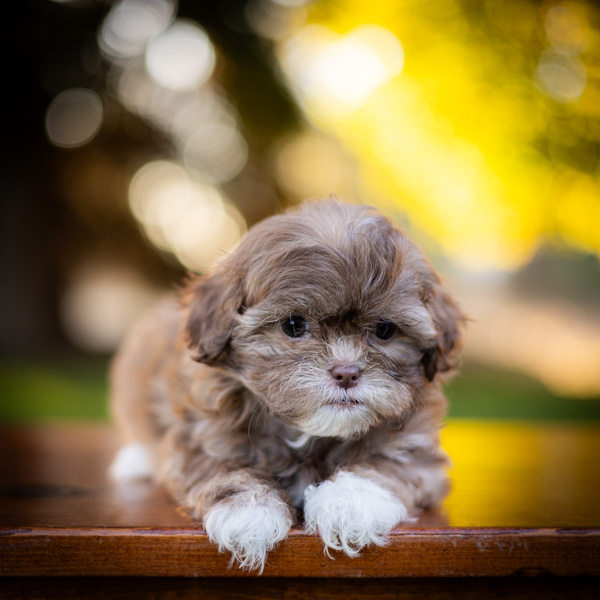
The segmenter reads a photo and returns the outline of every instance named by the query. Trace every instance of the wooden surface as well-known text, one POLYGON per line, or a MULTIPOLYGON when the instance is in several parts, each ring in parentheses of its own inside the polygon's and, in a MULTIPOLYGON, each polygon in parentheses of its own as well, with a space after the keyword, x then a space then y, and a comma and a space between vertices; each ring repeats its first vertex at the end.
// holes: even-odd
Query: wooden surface
POLYGON ((47 577, 34 579, 22 577, 0 579, 0 598, 25 599, 56 598, 62 600, 87 600, 111 598, 131 600, 145 600, 161 598, 168 600, 243 600, 352 600, 356 599, 387 600, 487 600, 491 599, 512 600, 596 600, 600 595, 599 581, 593 578, 520 577, 516 578, 454 578, 430 579, 408 578, 400 579, 370 578, 356 579, 310 578, 165 578, 84 577, 72 578, 47 577))
MULTIPOLYGON (((321 541, 297 528, 270 558, 264 577, 318 577, 407 578, 531 575, 600 576, 600 427, 451 422, 444 431, 444 443, 454 460, 452 493, 440 512, 425 514, 416 523, 396 529, 387 548, 369 548, 356 560, 337 553, 334 561, 324 556, 321 541)), ((256 575, 228 568, 228 557, 217 553, 200 526, 174 505, 164 491, 150 483, 112 484, 105 474, 117 444, 113 432, 105 426, 84 426, 7 429, 0 431, 0 575, 7 577, 22 576, 239 577, 256 575)), ((21 589, 14 579, 3 580, 21 589)))

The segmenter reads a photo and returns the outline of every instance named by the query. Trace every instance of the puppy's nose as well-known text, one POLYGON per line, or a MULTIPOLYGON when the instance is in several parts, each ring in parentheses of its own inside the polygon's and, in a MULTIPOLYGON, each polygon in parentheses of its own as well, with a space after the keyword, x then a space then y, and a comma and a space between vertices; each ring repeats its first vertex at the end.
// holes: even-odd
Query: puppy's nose
POLYGON ((357 365, 349 363, 341 363, 335 365, 330 371, 331 375, 338 385, 344 389, 348 389, 356 386, 361 376, 361 371, 357 365))

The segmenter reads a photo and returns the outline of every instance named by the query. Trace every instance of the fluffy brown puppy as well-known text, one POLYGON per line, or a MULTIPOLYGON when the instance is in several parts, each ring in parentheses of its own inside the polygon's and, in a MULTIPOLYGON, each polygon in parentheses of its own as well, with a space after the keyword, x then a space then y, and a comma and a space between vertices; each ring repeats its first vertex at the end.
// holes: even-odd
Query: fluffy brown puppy
POLYGON ((112 466, 113 476, 124 479, 154 474, 195 517, 202 520, 211 539, 243 567, 262 570, 268 551, 285 538, 301 509, 307 531, 320 534, 326 549, 342 550, 353 557, 365 544, 383 544, 392 527, 439 503, 447 492, 446 458, 438 443, 438 431, 446 406, 438 375, 453 368, 463 318, 420 250, 386 219, 370 208, 346 205, 334 199, 303 205, 299 210, 265 220, 252 229, 233 253, 220 262, 211 275, 194 277, 178 299, 169 299, 140 323, 117 356, 112 373, 112 408, 125 442, 112 466))

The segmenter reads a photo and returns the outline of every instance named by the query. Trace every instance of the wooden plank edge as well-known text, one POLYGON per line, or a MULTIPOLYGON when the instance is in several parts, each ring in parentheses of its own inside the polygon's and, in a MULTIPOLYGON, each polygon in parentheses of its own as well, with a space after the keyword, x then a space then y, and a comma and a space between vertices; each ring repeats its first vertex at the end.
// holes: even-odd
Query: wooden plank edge
MULTIPOLYGON (((366 548, 357 559, 334 551, 331 558, 325 556, 321 540, 297 529, 270 555, 262 576, 273 577, 499 577, 521 575, 600 576, 600 529, 419 529, 413 528, 393 531, 387 546, 366 548)), ((230 567, 228 556, 219 554, 202 529, 21 528, 17 529, 0 529, 0 576, 113 576, 238 577, 258 575, 230 567)))

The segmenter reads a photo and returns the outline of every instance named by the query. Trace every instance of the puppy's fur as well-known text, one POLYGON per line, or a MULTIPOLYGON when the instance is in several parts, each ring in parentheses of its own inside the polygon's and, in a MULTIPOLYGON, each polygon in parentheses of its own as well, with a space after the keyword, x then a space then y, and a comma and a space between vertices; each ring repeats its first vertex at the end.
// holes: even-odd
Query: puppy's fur
POLYGON ((366 544, 383 544, 390 529, 442 500, 447 490, 446 457, 438 445, 438 429, 446 407, 438 375, 453 369, 463 318, 420 250, 387 220, 369 208, 346 205, 333 199, 305 205, 297 211, 267 219, 252 229, 233 253, 219 263, 211 275, 192 278, 178 300, 169 299, 138 325, 114 361, 112 409, 126 443, 111 466, 114 477, 128 478, 154 474, 195 517, 202 520, 210 538, 244 568, 263 570, 268 551, 285 538, 301 509, 307 530, 321 536, 327 550, 342 550, 354 557, 366 544), (299 330, 290 328, 290 316, 299 330))

